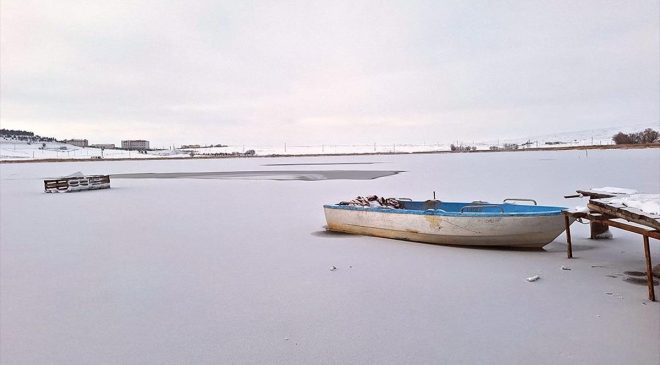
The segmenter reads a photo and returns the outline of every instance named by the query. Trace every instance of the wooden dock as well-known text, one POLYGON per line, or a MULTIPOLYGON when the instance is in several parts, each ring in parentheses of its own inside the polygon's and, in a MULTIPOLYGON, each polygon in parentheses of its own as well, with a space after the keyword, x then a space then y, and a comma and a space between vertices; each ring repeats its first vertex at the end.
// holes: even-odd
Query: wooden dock
POLYGON ((609 227, 613 227, 641 235, 645 257, 649 300, 655 301, 655 297, 649 239, 660 240, 660 215, 655 215, 617 203, 613 202, 611 198, 625 196, 621 194, 611 194, 587 190, 577 190, 578 195, 566 196, 570 197, 589 197, 590 199, 587 205, 588 211, 564 211, 566 228, 567 246, 567 258, 573 258, 569 217, 590 220, 592 237, 596 239, 595 235, 606 231, 609 227))

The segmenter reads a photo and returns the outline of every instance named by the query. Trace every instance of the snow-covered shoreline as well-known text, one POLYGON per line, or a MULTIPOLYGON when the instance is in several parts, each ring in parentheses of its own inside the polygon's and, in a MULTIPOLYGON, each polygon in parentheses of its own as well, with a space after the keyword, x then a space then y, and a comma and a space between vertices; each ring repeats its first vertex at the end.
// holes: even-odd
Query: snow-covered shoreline
POLYGON ((0 162, 13 161, 81 160, 102 158, 108 160, 137 159, 188 158, 192 155, 196 158, 213 158, 242 157, 248 151, 253 150, 255 157, 323 156, 346 155, 368 155, 422 153, 449 153, 453 144, 458 148, 474 148, 474 152, 497 152, 514 150, 527 151, 577 149, 596 149, 660 147, 660 143, 652 145, 642 146, 629 145, 619 146, 612 143, 612 135, 619 131, 630 132, 645 128, 645 125, 632 126, 569 132, 523 138, 482 141, 456 141, 452 143, 400 143, 322 144, 311 145, 287 144, 263 146, 255 145, 231 145, 220 147, 207 147, 152 150, 144 153, 119 149, 102 149, 91 147, 79 147, 59 142, 34 142, 29 144, 24 141, 0 138, 0 162))
POLYGON ((345 152, 319 152, 298 150, 297 153, 274 153, 267 149, 259 149, 257 154, 248 156, 243 155, 239 146, 220 148, 200 148, 194 150, 193 156, 186 150, 158 150, 141 153, 133 151, 115 149, 102 151, 91 147, 82 148, 73 146, 67 150, 59 150, 51 149, 46 151, 22 151, 18 154, 13 156, 5 154, 0 156, 0 163, 47 162, 98 161, 142 160, 196 159, 269 158, 304 157, 365 156, 423 154, 488 153, 523 152, 582 150, 606 150, 660 148, 660 143, 654 144, 624 145, 592 145, 570 146, 558 146, 534 148, 528 148, 513 150, 489 150, 485 149, 466 152, 458 152, 449 150, 419 149, 407 149, 398 147, 394 150, 389 152, 361 152, 346 148, 345 152), (225 149, 220 153, 218 149, 225 149), (226 150, 230 147, 234 150, 226 150))

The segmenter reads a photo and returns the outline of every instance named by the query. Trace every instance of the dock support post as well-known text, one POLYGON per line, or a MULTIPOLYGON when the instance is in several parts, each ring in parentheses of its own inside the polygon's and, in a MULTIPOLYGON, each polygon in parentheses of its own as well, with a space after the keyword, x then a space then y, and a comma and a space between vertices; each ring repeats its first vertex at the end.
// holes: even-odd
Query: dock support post
POLYGON ((596 239, 611 238, 612 236, 609 230, 609 225, 603 222, 592 220, 590 223, 590 227, 591 239, 596 239))
POLYGON ((644 249, 645 256, 646 262, 646 269, 648 285, 649 300, 655 301, 655 297, 653 281, 653 276, 651 259, 649 243, 649 238, 647 235, 643 235, 644 249))
POLYGON ((567 242, 567 258, 570 258, 569 259, 573 257, 572 252, 572 245, 570 229, 570 220, 568 214, 564 213, 564 218, 566 234, 567 242))

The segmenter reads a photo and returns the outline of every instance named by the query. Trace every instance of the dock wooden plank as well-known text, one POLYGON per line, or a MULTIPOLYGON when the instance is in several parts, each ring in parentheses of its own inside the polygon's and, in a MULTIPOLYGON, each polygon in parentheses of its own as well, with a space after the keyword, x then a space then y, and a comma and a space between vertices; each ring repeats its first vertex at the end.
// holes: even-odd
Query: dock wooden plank
POLYGON ((656 229, 660 230, 660 216, 649 214, 637 209, 612 204, 605 201, 601 201, 597 200, 590 200, 587 207, 591 210, 625 219, 629 221, 644 225, 656 229))
POLYGON ((588 190, 576 190, 577 193, 583 196, 589 197, 593 199, 610 198, 616 196, 621 194, 615 194, 611 193, 603 192, 588 190))

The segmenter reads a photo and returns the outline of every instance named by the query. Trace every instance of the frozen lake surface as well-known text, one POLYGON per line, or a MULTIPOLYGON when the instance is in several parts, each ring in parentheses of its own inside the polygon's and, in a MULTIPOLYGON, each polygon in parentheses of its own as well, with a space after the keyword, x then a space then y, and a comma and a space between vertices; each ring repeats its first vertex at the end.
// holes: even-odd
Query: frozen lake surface
MULTIPOLYGON (((534 198, 541 204, 574 207, 586 201, 562 199, 577 188, 620 186, 651 194, 660 192, 660 149, 583 151, 190 160, 152 160, 11 164, 0 164, 0 359, 3 364, 68 364, 375 363, 660 364, 660 303, 649 302, 645 285, 626 280, 625 272, 644 271, 641 237, 614 229, 614 240, 589 241, 587 225, 573 224, 575 260, 566 260, 564 235, 539 252, 448 247, 375 238, 325 233, 322 205, 368 194, 430 200, 433 190, 441 201, 500 201, 505 198, 534 198), (79 171, 89 174, 164 174, 173 178, 114 178, 110 190, 45 195, 42 178, 69 174, 79 171), (330 170, 374 170, 367 179, 355 180, 355 173, 337 173, 330 170), (539 274, 538 282, 525 280, 539 274)), ((660 245, 651 240, 653 264, 660 264, 660 245)))

